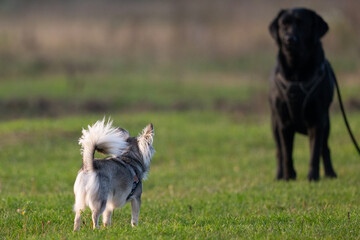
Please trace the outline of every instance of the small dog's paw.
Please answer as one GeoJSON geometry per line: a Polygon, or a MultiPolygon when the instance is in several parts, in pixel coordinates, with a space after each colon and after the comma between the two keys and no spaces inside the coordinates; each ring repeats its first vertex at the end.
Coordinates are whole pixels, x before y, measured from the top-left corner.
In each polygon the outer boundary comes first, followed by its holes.
{"type": "Polygon", "coordinates": [[[138,225],[138,223],[133,221],[131,221],[131,226],[133,227],[137,227],[138,225]]]}
{"type": "Polygon", "coordinates": [[[73,230],[73,232],[79,231],[80,229],[80,221],[76,221],[78,222],[75,222],[73,230]]]}

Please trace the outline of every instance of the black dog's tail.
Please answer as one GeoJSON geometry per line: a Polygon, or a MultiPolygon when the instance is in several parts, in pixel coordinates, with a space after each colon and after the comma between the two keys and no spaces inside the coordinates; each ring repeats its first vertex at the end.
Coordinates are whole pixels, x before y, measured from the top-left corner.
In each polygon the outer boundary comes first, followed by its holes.
{"type": "MultiPolygon", "coordinates": [[[[334,80],[336,87],[336,89],[339,101],[340,108],[348,131],[353,143],[359,154],[360,154],[360,148],[352,132],[346,116],[344,107],[342,101],[341,95],[338,83],[335,76],[333,75],[334,80]]],[[[331,74],[333,74],[332,72],[331,74]]]]}

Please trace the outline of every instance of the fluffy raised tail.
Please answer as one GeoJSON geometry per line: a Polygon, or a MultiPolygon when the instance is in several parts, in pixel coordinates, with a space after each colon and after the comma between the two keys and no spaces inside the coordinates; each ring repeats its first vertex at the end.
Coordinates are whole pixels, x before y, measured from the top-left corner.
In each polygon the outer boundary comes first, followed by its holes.
{"type": "Polygon", "coordinates": [[[120,128],[113,127],[110,118],[106,124],[105,117],[102,121],[98,121],[92,126],[88,125],[88,129],[83,129],[81,138],[79,139],[79,143],[81,146],[81,151],[83,158],[83,170],[88,171],[93,171],[93,164],[95,149],[105,154],[116,156],[120,156],[124,150],[128,147],[128,143],[126,141],[128,137],[128,133],[120,128]]]}

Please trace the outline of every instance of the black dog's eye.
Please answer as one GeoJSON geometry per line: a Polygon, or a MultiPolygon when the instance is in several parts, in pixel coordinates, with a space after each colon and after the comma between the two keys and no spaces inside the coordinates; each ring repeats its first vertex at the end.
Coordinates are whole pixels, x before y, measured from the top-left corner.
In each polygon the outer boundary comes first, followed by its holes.
{"type": "Polygon", "coordinates": [[[287,18],[285,18],[281,23],[282,27],[285,28],[289,27],[291,24],[291,20],[287,18]]]}
{"type": "Polygon", "coordinates": [[[282,22],[280,25],[280,28],[285,29],[287,29],[289,25],[282,22]]]}

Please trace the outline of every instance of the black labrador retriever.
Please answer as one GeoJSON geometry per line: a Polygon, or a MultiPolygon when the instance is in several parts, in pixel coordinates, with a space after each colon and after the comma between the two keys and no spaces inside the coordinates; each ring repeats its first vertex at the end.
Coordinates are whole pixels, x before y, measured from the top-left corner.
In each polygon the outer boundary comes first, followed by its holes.
{"type": "Polygon", "coordinates": [[[319,179],[319,168],[321,155],[324,163],[325,176],[333,178],[337,176],[332,166],[328,141],[330,127],[329,114],[329,108],[333,97],[335,76],[331,67],[325,56],[320,40],[328,30],[328,25],[321,17],[312,10],[301,8],[295,8],[280,11],[269,27],[271,35],[276,41],[279,48],[277,62],[270,80],[270,102],[272,117],[272,127],[277,149],[277,179],[296,179],[292,156],[294,136],[296,132],[309,135],[310,141],[310,166],[308,174],[308,180],[315,181],[319,179]]]}

